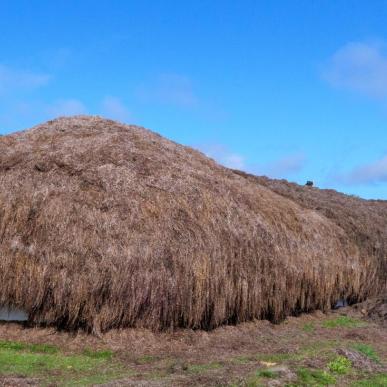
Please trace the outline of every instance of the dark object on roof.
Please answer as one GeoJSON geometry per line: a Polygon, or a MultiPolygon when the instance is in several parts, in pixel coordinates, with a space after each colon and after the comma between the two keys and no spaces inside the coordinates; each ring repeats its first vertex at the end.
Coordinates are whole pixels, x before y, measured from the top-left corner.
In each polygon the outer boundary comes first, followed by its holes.
{"type": "Polygon", "coordinates": [[[313,187],[314,183],[313,181],[307,181],[305,185],[308,186],[313,187]]]}

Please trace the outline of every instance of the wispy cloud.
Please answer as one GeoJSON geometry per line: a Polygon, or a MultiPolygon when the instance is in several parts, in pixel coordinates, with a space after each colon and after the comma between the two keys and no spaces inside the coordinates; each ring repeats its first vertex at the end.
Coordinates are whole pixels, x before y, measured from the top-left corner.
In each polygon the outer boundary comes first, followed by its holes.
{"type": "Polygon", "coordinates": [[[229,168],[243,170],[258,175],[266,175],[275,178],[285,178],[291,175],[293,175],[301,171],[304,167],[306,163],[306,156],[302,153],[297,153],[285,156],[279,159],[266,163],[254,163],[250,162],[242,155],[232,151],[223,145],[219,144],[208,144],[199,146],[200,150],[209,157],[213,158],[219,163],[229,168]]]}
{"type": "Polygon", "coordinates": [[[294,153],[296,154],[287,155],[279,159],[262,165],[258,165],[253,168],[257,173],[265,175],[276,178],[284,178],[297,173],[301,171],[304,167],[306,163],[306,156],[302,153],[294,153]]]}
{"type": "Polygon", "coordinates": [[[387,99],[387,54],[385,44],[380,42],[376,43],[353,42],[347,44],[336,51],[325,65],[322,74],[324,79],[328,81],[332,86],[357,92],[366,96],[378,99],[387,99]]]}
{"type": "Polygon", "coordinates": [[[370,163],[363,165],[361,165],[346,173],[335,175],[334,179],[339,182],[348,185],[364,185],[382,183],[387,183],[387,154],[380,159],[370,163]]]}
{"type": "Polygon", "coordinates": [[[16,90],[23,89],[31,89],[46,85],[49,81],[51,77],[50,75],[41,73],[36,73],[29,71],[21,70],[17,70],[0,64],[0,94],[10,93],[16,90]]]}
{"type": "Polygon", "coordinates": [[[119,98],[111,96],[106,96],[103,100],[101,105],[102,105],[102,114],[112,119],[114,119],[125,122],[129,119],[131,115],[129,111],[119,98]]]}
{"type": "Polygon", "coordinates": [[[87,112],[86,106],[80,101],[76,99],[61,99],[63,100],[58,100],[52,103],[45,106],[43,110],[48,116],[53,117],[64,116],[68,116],[82,114],[88,113],[87,112]]]}
{"type": "Polygon", "coordinates": [[[219,163],[229,168],[237,169],[242,170],[246,168],[245,160],[243,156],[237,153],[231,151],[223,145],[219,144],[207,144],[203,145],[199,145],[199,149],[207,156],[214,159],[219,163]]]}
{"type": "Polygon", "coordinates": [[[184,76],[177,74],[162,74],[151,82],[142,85],[138,88],[136,93],[138,98],[143,102],[149,103],[156,103],[170,105],[187,108],[195,107],[198,103],[198,99],[195,94],[191,80],[184,76]]]}

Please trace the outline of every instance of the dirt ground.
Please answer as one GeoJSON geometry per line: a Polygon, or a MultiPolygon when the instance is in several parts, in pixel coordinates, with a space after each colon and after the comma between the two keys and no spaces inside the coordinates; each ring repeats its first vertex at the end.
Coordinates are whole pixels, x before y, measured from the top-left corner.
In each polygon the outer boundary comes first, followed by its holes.
{"type": "MultiPolygon", "coordinates": [[[[130,329],[111,331],[99,337],[89,335],[82,332],[75,333],[59,332],[50,328],[27,328],[17,324],[0,324],[0,340],[33,344],[51,344],[59,348],[66,355],[79,354],[87,347],[97,351],[109,350],[113,353],[112,361],[120,365],[122,370],[130,370],[130,376],[118,373],[100,385],[111,386],[275,386],[339,385],[372,386],[386,385],[387,357],[387,328],[384,320],[376,313],[377,319],[373,322],[375,303],[370,302],[350,307],[342,308],[327,314],[319,312],[289,318],[280,324],[274,325],[267,321],[255,321],[234,326],[226,326],[210,331],[181,330],[174,332],[155,333],[146,330],[130,329]]],[[[49,382],[41,375],[34,376],[33,371],[23,375],[11,375],[3,371],[0,357],[0,385],[10,386],[39,385],[91,385],[86,382],[68,382],[64,379],[50,377],[49,382]]]]}

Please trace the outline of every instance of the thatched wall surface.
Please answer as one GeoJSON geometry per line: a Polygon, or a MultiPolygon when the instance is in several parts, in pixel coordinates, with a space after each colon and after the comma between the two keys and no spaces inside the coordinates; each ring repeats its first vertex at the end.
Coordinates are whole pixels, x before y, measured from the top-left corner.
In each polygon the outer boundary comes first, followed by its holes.
{"type": "Polygon", "coordinates": [[[266,183],[222,167],[195,150],[176,144],[140,127],[124,125],[97,117],[79,116],[54,120],[27,131],[0,137],[0,305],[9,305],[28,311],[31,321],[69,328],[85,327],[96,332],[115,327],[138,326],[156,329],[179,327],[206,328],[258,318],[267,318],[276,321],[290,314],[317,309],[328,309],[339,297],[358,301],[385,289],[386,235],[387,223],[386,202],[368,202],[355,198],[354,208],[337,203],[337,196],[300,200],[266,183]],[[323,211],[312,200],[332,202],[353,220],[353,228],[326,213],[330,205],[322,204],[323,211]],[[358,226],[365,218],[374,228],[358,226]],[[360,234],[365,241],[366,247],[357,239],[360,234]]]}

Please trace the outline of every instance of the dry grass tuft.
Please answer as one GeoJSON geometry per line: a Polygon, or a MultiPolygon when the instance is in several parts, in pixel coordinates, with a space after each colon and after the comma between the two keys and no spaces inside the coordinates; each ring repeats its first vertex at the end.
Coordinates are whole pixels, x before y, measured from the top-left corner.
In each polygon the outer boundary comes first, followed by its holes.
{"type": "Polygon", "coordinates": [[[161,329],[184,327],[209,329],[224,324],[262,318],[278,321],[288,315],[316,309],[327,310],[341,297],[357,302],[386,289],[387,223],[387,202],[366,201],[332,192],[301,187],[247,175],[221,167],[200,153],[167,140],[143,128],[124,125],[97,117],[78,116],[51,121],[27,131],[0,137],[0,305],[11,305],[28,311],[31,321],[71,329],[82,327],[97,333],[108,329],[128,326],[161,329]]]}

